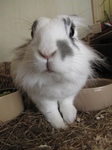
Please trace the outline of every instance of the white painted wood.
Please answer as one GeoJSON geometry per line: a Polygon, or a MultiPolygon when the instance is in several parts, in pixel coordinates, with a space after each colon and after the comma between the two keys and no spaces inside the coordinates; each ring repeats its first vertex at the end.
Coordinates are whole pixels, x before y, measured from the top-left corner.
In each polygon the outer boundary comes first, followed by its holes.
{"type": "Polygon", "coordinates": [[[101,13],[101,0],[92,0],[93,16],[93,20],[95,24],[96,23],[100,22],[102,18],[101,13]]]}

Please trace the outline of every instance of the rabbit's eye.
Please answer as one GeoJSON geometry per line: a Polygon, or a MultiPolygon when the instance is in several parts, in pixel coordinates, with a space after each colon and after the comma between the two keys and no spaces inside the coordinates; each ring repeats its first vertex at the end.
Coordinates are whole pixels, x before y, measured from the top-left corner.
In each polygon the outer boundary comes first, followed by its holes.
{"type": "Polygon", "coordinates": [[[74,26],[72,25],[71,24],[69,36],[71,38],[73,38],[75,31],[74,30],[74,26]]]}

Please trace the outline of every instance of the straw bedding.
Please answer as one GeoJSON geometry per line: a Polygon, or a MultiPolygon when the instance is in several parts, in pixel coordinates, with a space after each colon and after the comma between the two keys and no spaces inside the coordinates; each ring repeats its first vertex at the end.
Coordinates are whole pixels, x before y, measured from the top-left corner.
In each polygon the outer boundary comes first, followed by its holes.
{"type": "Polygon", "coordinates": [[[34,105],[33,107],[28,109],[23,112],[20,116],[13,120],[0,126],[0,149],[7,150],[38,150],[58,150],[91,150],[89,149],[94,150],[100,149],[111,150],[112,148],[112,107],[109,108],[96,113],[97,112],[91,112],[85,113],[79,112],[76,121],[70,126],[67,129],[63,130],[62,129],[58,130],[55,129],[51,127],[51,126],[45,119],[37,109],[36,109],[34,105]]]}
{"type": "Polygon", "coordinates": [[[96,112],[78,112],[78,114],[75,122],[66,129],[65,130],[61,129],[56,130],[46,121],[44,117],[37,109],[28,99],[25,95],[24,98],[25,111],[13,120],[0,125],[0,150],[112,150],[112,106],[103,110],[96,112]]]}

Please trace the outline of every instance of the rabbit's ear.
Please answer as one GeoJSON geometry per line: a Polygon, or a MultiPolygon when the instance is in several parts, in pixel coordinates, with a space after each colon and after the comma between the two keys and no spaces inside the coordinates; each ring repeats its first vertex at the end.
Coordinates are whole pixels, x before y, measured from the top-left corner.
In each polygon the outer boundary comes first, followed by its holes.
{"type": "Polygon", "coordinates": [[[33,23],[33,24],[31,28],[31,37],[33,38],[34,37],[34,33],[36,29],[37,24],[37,20],[36,19],[33,23]]]}

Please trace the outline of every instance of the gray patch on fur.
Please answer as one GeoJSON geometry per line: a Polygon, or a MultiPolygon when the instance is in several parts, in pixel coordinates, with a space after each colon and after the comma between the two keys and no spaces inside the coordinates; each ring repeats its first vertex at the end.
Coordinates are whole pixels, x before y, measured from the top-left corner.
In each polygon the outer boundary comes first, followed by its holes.
{"type": "MultiPolygon", "coordinates": [[[[63,18],[63,20],[65,27],[66,33],[68,34],[67,31],[67,26],[72,26],[74,30],[75,33],[75,24],[74,26],[73,21],[72,23],[69,17],[66,18],[63,18]]],[[[72,43],[75,47],[77,47],[78,50],[79,48],[75,43],[75,39],[70,38],[72,43]]],[[[76,15],[72,15],[72,16],[77,17],[76,15]]],[[[68,35],[68,36],[69,36],[70,35],[68,35]]]]}
{"type": "Polygon", "coordinates": [[[67,19],[63,18],[63,20],[66,32],[67,34],[67,26],[70,26],[71,22],[70,18],[65,18],[67,19]]]}
{"type": "Polygon", "coordinates": [[[70,18],[65,18],[67,19],[63,18],[63,20],[64,24],[70,26],[71,22],[70,18]]]}
{"type": "Polygon", "coordinates": [[[70,47],[68,42],[64,40],[58,40],[57,42],[57,46],[60,52],[62,60],[66,59],[64,58],[68,56],[73,56],[74,54],[72,48],[70,47]]]}
{"type": "Polygon", "coordinates": [[[75,40],[77,39],[73,39],[73,41],[71,38],[71,41],[74,46],[79,50],[80,50],[79,47],[75,44],[75,40]]]}
{"type": "Polygon", "coordinates": [[[31,28],[31,34],[32,38],[33,38],[35,30],[36,30],[37,23],[38,23],[36,19],[33,23],[32,27],[31,28]]]}

